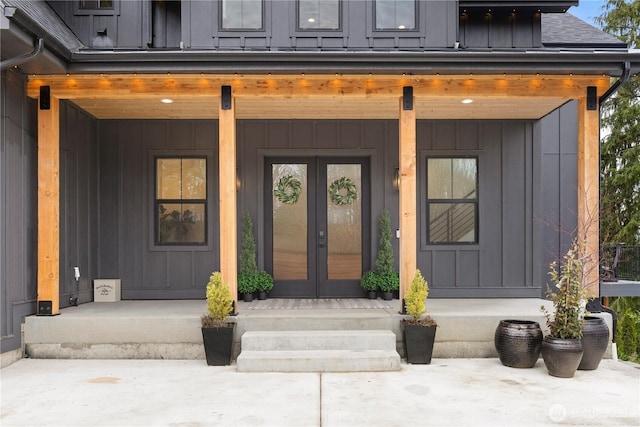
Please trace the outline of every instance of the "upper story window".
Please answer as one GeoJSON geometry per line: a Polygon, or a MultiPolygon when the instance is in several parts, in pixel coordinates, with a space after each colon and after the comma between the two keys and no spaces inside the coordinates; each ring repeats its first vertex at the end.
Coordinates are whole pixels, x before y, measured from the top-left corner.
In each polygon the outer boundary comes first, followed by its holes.
{"type": "Polygon", "coordinates": [[[339,30],[341,27],[341,9],[340,0],[298,0],[298,28],[302,30],[339,30]]]}
{"type": "Polygon", "coordinates": [[[427,158],[427,243],[432,244],[455,243],[478,243],[478,223],[477,158],[427,158]]]}
{"type": "Polygon", "coordinates": [[[207,199],[207,162],[206,157],[159,157],[154,160],[156,164],[155,221],[155,240],[157,245],[205,245],[207,241],[207,199]]]}
{"type": "Polygon", "coordinates": [[[114,0],[80,0],[80,9],[114,9],[114,0]]]}
{"type": "Polygon", "coordinates": [[[417,28],[416,19],[416,14],[417,5],[416,0],[375,0],[374,12],[375,26],[375,30],[414,30],[417,28]]]}
{"type": "Polygon", "coordinates": [[[92,15],[111,16],[120,14],[120,0],[81,0],[73,3],[74,15],[79,15],[83,16],[92,15]]]}
{"type": "Polygon", "coordinates": [[[222,0],[221,6],[222,8],[222,18],[221,27],[225,30],[262,30],[264,26],[263,23],[263,0],[222,0]]]}

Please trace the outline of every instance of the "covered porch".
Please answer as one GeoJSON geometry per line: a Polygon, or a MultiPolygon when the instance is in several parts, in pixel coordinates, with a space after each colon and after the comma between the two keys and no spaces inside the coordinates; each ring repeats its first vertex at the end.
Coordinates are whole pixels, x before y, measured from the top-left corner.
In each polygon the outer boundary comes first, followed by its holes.
{"type": "MultiPolygon", "coordinates": [[[[41,100],[38,115],[39,172],[38,177],[38,314],[53,315],[60,313],[60,284],[63,279],[60,272],[60,164],[60,100],[69,100],[96,119],[216,119],[218,124],[218,168],[219,224],[214,224],[219,242],[219,260],[211,259],[211,265],[218,265],[234,297],[237,289],[238,217],[237,182],[237,121],[245,119],[375,119],[398,120],[399,241],[400,300],[418,266],[417,253],[420,246],[417,229],[419,223],[417,191],[418,185],[416,141],[416,122],[423,119],[496,120],[526,119],[538,120],[571,101],[578,100],[577,220],[582,226],[598,215],[598,162],[599,116],[596,96],[604,94],[610,85],[607,75],[509,75],[505,74],[467,75],[414,75],[302,74],[258,75],[166,74],[91,74],[30,76],[28,95],[41,100]],[[173,99],[170,109],[159,103],[161,99],[173,99]]],[[[590,251],[593,264],[598,265],[597,227],[590,227],[590,251]]],[[[589,280],[592,296],[598,296],[596,268],[589,280]]],[[[237,307],[241,315],[243,310],[251,311],[239,303],[237,307]]]]}
{"type": "MultiPolygon", "coordinates": [[[[60,315],[54,317],[32,316],[26,318],[24,330],[25,356],[30,358],[83,359],[205,359],[199,320],[206,310],[205,300],[166,300],[162,301],[122,301],[114,303],[90,303],[63,309],[60,315]]],[[[384,330],[395,332],[397,352],[403,354],[402,335],[400,328],[400,301],[353,299],[293,300],[269,299],[265,301],[239,302],[238,315],[231,318],[236,322],[234,359],[241,352],[240,339],[245,331],[384,330]]],[[[494,334],[500,320],[512,318],[537,321],[546,334],[545,320],[539,308],[543,305],[550,309],[550,302],[542,299],[434,299],[427,302],[428,313],[439,323],[434,350],[435,358],[475,358],[498,357],[494,345],[494,334]]],[[[601,314],[611,329],[612,320],[610,314],[601,314]]],[[[611,358],[611,344],[605,356],[611,358]]]]}

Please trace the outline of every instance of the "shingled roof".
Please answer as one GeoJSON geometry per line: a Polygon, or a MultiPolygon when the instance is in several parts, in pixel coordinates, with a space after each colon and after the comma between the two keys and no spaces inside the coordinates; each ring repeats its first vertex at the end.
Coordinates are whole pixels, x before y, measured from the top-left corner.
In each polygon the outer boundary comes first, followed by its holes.
{"type": "Polygon", "coordinates": [[[626,44],[609,34],[604,32],[569,13],[560,14],[542,14],[542,42],[545,47],[590,48],[627,48],[626,44]]]}

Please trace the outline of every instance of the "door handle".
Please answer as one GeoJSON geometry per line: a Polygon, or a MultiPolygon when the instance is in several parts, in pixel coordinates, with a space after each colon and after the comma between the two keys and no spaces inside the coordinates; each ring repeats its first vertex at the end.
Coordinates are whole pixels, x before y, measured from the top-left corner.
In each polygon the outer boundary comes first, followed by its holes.
{"type": "Polygon", "coordinates": [[[326,247],[325,236],[325,231],[323,230],[319,230],[318,235],[318,247],[322,248],[326,247]]]}

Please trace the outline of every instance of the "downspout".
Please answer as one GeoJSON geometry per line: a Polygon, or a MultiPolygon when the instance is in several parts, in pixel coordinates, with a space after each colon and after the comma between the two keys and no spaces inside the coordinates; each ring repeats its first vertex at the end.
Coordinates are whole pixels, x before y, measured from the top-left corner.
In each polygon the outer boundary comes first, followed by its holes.
{"type": "Polygon", "coordinates": [[[0,71],[10,67],[19,65],[30,61],[38,57],[44,50],[44,42],[43,38],[37,38],[36,46],[32,52],[25,54],[21,55],[17,57],[0,62],[0,71]]]}
{"type": "Polygon", "coordinates": [[[631,65],[629,61],[624,63],[624,67],[622,76],[599,98],[599,104],[600,106],[611,96],[616,92],[619,87],[627,81],[630,77],[631,69],[631,65]]]}
{"type": "MultiPolygon", "coordinates": [[[[599,299],[589,299],[586,305],[585,310],[592,313],[608,312],[612,317],[612,358],[616,361],[618,360],[616,339],[617,331],[617,313],[609,307],[603,306],[599,299]]],[[[602,104],[616,92],[620,86],[624,84],[630,78],[631,66],[630,62],[626,61],[624,64],[623,74],[599,99],[598,109],[599,107],[599,115],[601,112],[601,108],[602,104]]]]}

